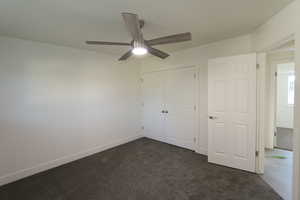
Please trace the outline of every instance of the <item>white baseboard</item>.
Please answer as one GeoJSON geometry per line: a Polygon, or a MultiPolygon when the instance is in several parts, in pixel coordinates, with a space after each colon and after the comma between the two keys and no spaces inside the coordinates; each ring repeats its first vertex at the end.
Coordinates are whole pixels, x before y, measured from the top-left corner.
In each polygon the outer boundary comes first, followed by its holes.
{"type": "Polygon", "coordinates": [[[54,160],[48,162],[42,163],[36,166],[18,171],[13,173],[8,174],[4,176],[0,177],[0,186],[3,185],[13,182],[18,180],[38,173],[70,162],[86,157],[93,154],[98,153],[105,150],[124,144],[137,139],[143,137],[143,136],[139,134],[134,136],[129,137],[119,140],[113,142],[109,144],[100,146],[90,149],[71,155],[67,156],[54,160]]]}
{"type": "Polygon", "coordinates": [[[196,151],[197,153],[207,156],[208,154],[207,150],[203,148],[198,148],[196,151]]]}
{"type": "MultiPolygon", "coordinates": [[[[161,137],[156,137],[149,135],[144,135],[144,137],[155,140],[161,142],[169,144],[171,143],[167,140],[161,137]]],[[[195,152],[206,156],[208,155],[207,149],[199,147],[195,149],[195,152]]],[[[180,146],[182,145],[178,145],[176,146],[180,146]]]]}
{"type": "Polygon", "coordinates": [[[146,138],[161,142],[166,143],[168,142],[162,137],[157,137],[150,135],[144,135],[145,138],[146,136],[146,138]]]}

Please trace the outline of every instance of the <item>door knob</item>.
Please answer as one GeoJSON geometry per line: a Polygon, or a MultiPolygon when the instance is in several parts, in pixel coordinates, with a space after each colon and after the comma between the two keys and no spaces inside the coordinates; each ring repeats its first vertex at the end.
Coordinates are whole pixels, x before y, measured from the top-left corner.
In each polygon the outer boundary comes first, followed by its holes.
{"type": "Polygon", "coordinates": [[[214,116],[209,116],[209,119],[214,120],[218,118],[214,116]]]}
{"type": "Polygon", "coordinates": [[[165,113],[168,113],[168,110],[166,110],[165,113]]]}
{"type": "Polygon", "coordinates": [[[165,113],[164,109],[163,111],[162,109],[161,113],[165,113]]]}

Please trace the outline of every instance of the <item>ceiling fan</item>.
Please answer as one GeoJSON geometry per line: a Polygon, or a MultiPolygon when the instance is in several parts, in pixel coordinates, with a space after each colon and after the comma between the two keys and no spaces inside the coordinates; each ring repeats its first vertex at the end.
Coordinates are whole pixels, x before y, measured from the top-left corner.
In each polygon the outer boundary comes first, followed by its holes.
{"type": "Polygon", "coordinates": [[[138,15],[131,13],[122,13],[123,18],[125,22],[126,26],[132,37],[132,41],[128,43],[120,42],[116,42],[94,41],[86,41],[86,44],[93,45],[112,45],[129,46],[132,48],[118,59],[121,61],[128,59],[132,54],[137,55],[143,55],[149,52],[149,53],[162,59],[164,59],[170,55],[151,46],[157,45],[173,43],[182,42],[191,40],[191,34],[190,32],[166,36],[149,40],[145,40],[142,33],[141,29],[143,28],[144,24],[144,20],[139,20],[138,15]]]}

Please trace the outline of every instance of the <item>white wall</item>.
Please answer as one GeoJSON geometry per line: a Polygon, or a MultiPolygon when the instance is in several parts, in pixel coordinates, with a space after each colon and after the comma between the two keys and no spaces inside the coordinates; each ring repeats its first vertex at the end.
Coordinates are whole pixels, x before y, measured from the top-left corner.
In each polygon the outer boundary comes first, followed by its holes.
{"type": "Polygon", "coordinates": [[[109,56],[87,51],[16,39],[0,37],[0,125],[1,129],[0,136],[0,185],[20,178],[99,151],[136,138],[140,135],[139,85],[140,67],[137,63],[129,62],[118,64],[117,57],[109,56]]]}
{"type": "Polygon", "coordinates": [[[203,154],[207,154],[207,149],[208,141],[207,136],[208,129],[207,124],[208,116],[207,89],[207,70],[208,60],[212,58],[220,57],[229,56],[240,54],[245,54],[251,52],[251,37],[248,35],[222,41],[198,47],[175,52],[171,53],[170,57],[164,60],[154,57],[150,57],[142,60],[142,73],[146,73],[152,71],[168,68],[184,66],[191,66],[193,65],[199,67],[199,91],[200,97],[199,101],[200,121],[200,131],[197,151],[203,154]]]}
{"type": "Polygon", "coordinates": [[[300,7],[300,0],[295,0],[297,13],[296,39],[296,56],[295,58],[296,62],[296,66],[295,70],[296,74],[295,101],[294,120],[294,175],[293,173],[294,181],[294,200],[300,200],[300,169],[300,116],[300,108],[299,104],[300,100],[300,83],[299,79],[300,75],[300,26],[300,11],[299,13],[300,7]]]}
{"type": "Polygon", "coordinates": [[[287,38],[288,38],[294,34],[295,34],[296,30],[296,24],[299,18],[298,17],[299,10],[297,10],[296,3],[299,0],[295,0],[295,1],[291,3],[274,16],[261,26],[256,29],[252,34],[252,46],[253,50],[260,51],[262,51],[270,48],[274,45],[287,38]]]}

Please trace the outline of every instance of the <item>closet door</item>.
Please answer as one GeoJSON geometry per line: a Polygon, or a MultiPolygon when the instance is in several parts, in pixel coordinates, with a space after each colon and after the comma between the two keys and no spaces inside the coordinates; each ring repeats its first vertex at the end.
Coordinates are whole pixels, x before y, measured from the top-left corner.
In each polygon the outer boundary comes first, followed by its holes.
{"type": "Polygon", "coordinates": [[[161,112],[164,111],[164,94],[165,76],[165,72],[156,72],[154,73],[150,73],[143,75],[142,79],[143,113],[143,120],[144,132],[145,136],[153,139],[161,141],[165,141],[166,137],[164,129],[165,114],[161,112]]]}
{"type": "Polygon", "coordinates": [[[165,99],[165,105],[167,111],[165,121],[165,129],[167,141],[168,143],[193,150],[195,149],[196,136],[196,104],[197,94],[196,87],[197,79],[196,68],[182,68],[184,69],[171,70],[166,72],[165,99]]]}

